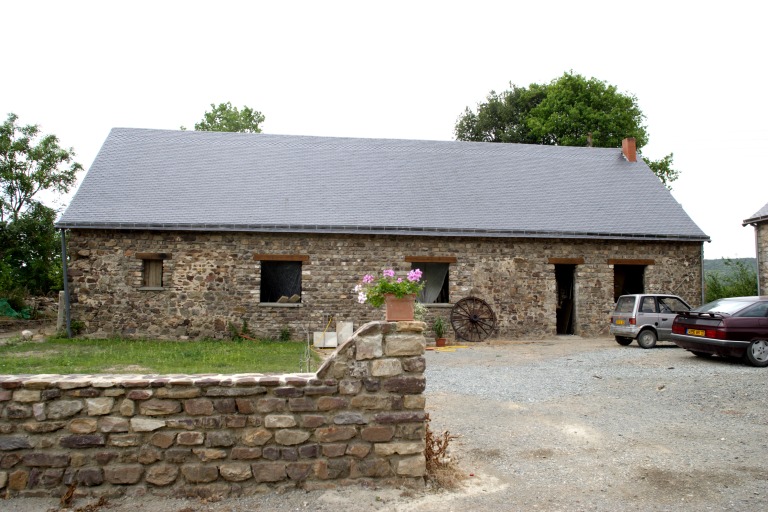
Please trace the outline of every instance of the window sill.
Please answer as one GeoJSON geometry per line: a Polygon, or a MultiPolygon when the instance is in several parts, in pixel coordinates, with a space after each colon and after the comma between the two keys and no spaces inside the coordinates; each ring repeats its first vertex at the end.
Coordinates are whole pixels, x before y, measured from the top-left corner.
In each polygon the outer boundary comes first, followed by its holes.
{"type": "Polygon", "coordinates": [[[258,303],[260,307],[283,308],[298,308],[303,305],[300,303],[286,303],[266,302],[258,303]]]}
{"type": "Polygon", "coordinates": [[[448,309],[452,308],[455,304],[447,303],[430,303],[426,304],[421,304],[427,308],[429,308],[442,309],[440,308],[448,309]]]}
{"type": "Polygon", "coordinates": [[[167,289],[163,287],[139,287],[138,290],[141,291],[164,291],[167,289]]]}

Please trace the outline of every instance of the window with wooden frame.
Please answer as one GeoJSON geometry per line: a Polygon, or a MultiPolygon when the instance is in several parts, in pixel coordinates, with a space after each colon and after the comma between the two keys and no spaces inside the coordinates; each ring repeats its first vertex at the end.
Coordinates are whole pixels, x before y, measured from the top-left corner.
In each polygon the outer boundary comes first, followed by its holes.
{"type": "Polygon", "coordinates": [[[450,304],[449,287],[450,283],[449,278],[450,263],[456,263],[456,257],[413,257],[406,257],[406,262],[410,262],[412,270],[417,268],[422,271],[422,279],[426,284],[416,300],[424,304],[450,304]]]}
{"type": "Polygon", "coordinates": [[[255,255],[254,259],[260,261],[261,272],[260,289],[260,303],[300,303],[302,291],[302,265],[310,259],[305,255],[255,255]]]}
{"type": "Polygon", "coordinates": [[[167,253],[136,253],[136,258],[142,260],[142,280],[140,289],[147,290],[159,290],[164,289],[163,282],[163,270],[164,260],[171,259],[171,255],[167,253]]]}

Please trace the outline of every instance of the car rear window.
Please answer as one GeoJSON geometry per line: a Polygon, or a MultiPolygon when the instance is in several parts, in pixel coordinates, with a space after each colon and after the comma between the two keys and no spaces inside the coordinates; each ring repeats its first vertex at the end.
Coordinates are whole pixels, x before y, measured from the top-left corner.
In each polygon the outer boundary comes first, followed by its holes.
{"type": "Polygon", "coordinates": [[[675,297],[660,297],[659,300],[661,309],[663,313],[674,312],[688,311],[689,307],[681,300],[675,297]]]}
{"type": "Polygon", "coordinates": [[[694,309],[693,311],[705,313],[707,312],[712,313],[718,313],[733,314],[755,302],[751,301],[727,300],[719,299],[694,309]]]}
{"type": "Polygon", "coordinates": [[[619,298],[616,305],[615,312],[620,313],[632,313],[634,308],[635,301],[635,297],[624,296],[619,298]]]}

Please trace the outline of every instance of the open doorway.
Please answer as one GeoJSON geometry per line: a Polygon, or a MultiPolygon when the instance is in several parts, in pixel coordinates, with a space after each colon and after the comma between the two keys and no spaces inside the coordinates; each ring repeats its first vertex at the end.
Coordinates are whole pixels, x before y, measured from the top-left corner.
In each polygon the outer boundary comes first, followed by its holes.
{"type": "Polygon", "coordinates": [[[614,303],[622,295],[644,293],[644,277],[645,265],[630,265],[614,264],[614,303]]]}
{"type": "Polygon", "coordinates": [[[570,264],[555,264],[555,271],[557,294],[556,324],[557,334],[574,334],[573,321],[574,299],[574,278],[576,265],[570,264]]]}

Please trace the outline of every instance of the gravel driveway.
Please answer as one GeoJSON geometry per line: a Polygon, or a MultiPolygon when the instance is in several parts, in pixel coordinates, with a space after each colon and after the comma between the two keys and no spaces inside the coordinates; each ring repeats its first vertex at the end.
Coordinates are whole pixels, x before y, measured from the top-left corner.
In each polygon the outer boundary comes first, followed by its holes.
{"type": "MultiPolygon", "coordinates": [[[[349,488],[331,491],[295,491],[209,503],[188,500],[116,499],[102,509],[117,512],[140,510],[165,512],[270,510],[364,511],[371,510],[423,511],[530,510],[556,511],[601,510],[675,511],[764,510],[768,507],[768,371],[725,360],[698,358],[670,344],[644,351],[635,344],[623,348],[609,338],[590,339],[568,336],[545,341],[481,343],[451,352],[427,352],[427,394],[432,430],[438,433],[447,430],[458,437],[451,446],[467,479],[461,490],[447,492],[349,488]]],[[[14,499],[0,504],[0,509],[21,512],[55,509],[56,500],[14,499]]],[[[87,505],[85,499],[74,507],[87,505]]]]}

